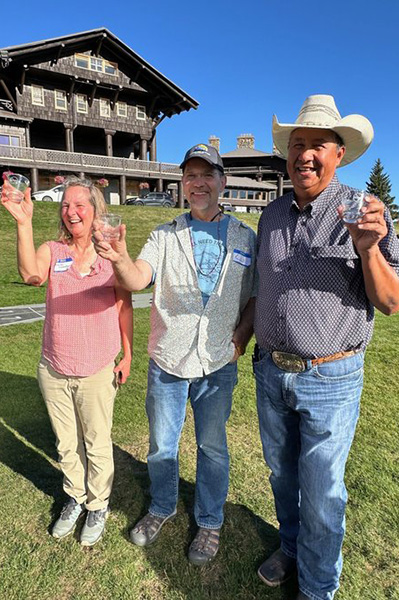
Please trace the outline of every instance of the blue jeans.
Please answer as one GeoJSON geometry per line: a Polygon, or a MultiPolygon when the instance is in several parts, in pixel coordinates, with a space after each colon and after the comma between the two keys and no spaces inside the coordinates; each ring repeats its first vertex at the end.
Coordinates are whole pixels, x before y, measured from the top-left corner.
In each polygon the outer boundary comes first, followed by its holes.
{"type": "Polygon", "coordinates": [[[297,559],[299,588],[313,600],[331,600],[339,586],[339,578],[342,568],[342,557],[341,550],[345,529],[345,510],[347,495],[344,480],[345,466],[357,423],[363,380],[363,353],[358,353],[350,357],[318,365],[300,373],[293,373],[280,370],[273,362],[269,352],[261,350],[254,362],[254,371],[256,379],[258,413],[264,457],[271,470],[270,480],[275,500],[277,517],[280,525],[281,549],[289,556],[297,559]]]}
{"type": "Polygon", "coordinates": [[[199,378],[183,379],[167,373],[150,358],[148,374],[148,382],[146,404],[150,433],[150,445],[148,457],[148,467],[151,483],[151,496],[152,500],[149,511],[155,516],[166,517],[174,513],[177,505],[179,476],[178,453],[179,442],[185,418],[187,400],[190,398],[194,418],[197,447],[197,464],[194,515],[198,526],[213,529],[220,528],[223,522],[223,506],[227,497],[229,478],[229,456],[227,447],[226,426],[231,410],[233,389],[237,381],[237,363],[228,364],[215,372],[199,378]]]}

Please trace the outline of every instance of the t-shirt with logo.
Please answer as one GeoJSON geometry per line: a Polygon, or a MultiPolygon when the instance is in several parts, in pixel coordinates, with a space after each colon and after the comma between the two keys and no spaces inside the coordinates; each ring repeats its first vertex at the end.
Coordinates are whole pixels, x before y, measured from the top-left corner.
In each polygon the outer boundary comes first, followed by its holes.
{"type": "Polygon", "coordinates": [[[220,221],[213,221],[209,222],[195,219],[188,217],[188,224],[190,228],[190,236],[192,245],[194,260],[197,270],[198,283],[201,292],[204,305],[205,306],[219,279],[220,274],[227,251],[227,233],[229,218],[227,217],[221,218],[220,221]]]}

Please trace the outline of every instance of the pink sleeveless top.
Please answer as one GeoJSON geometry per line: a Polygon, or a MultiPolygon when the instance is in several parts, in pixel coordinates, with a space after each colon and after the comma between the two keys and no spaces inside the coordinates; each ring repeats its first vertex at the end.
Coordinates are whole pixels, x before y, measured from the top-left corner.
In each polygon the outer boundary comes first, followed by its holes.
{"type": "Polygon", "coordinates": [[[75,267],[68,245],[61,242],[47,242],[51,252],[51,259],[46,302],[46,314],[43,333],[43,343],[42,354],[56,372],[66,376],[89,376],[98,372],[112,362],[120,351],[120,333],[115,291],[115,276],[110,262],[98,256],[89,275],[82,277],[75,267]]]}

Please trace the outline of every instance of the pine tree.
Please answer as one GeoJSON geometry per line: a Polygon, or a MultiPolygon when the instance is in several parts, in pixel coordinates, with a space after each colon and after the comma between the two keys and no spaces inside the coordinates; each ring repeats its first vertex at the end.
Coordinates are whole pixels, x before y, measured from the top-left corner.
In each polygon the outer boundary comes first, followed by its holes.
{"type": "Polygon", "coordinates": [[[367,192],[377,197],[389,208],[392,218],[399,218],[399,207],[394,203],[395,197],[390,196],[391,190],[391,185],[389,175],[385,173],[380,159],[378,157],[371,171],[369,180],[366,184],[367,192]]]}

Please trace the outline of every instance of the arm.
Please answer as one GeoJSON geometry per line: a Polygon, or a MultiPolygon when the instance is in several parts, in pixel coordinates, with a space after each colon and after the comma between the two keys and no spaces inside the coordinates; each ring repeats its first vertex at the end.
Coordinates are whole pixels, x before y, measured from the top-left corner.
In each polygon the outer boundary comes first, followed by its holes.
{"type": "MultiPolygon", "coordinates": [[[[387,235],[388,230],[384,215],[384,204],[377,199],[370,196],[367,200],[367,208],[362,218],[355,224],[345,224],[348,229],[361,260],[366,292],[367,296],[374,306],[387,316],[399,311],[399,278],[382,254],[378,244],[387,235]]],[[[343,212],[340,207],[338,211],[341,217],[343,212]]]]}
{"type": "Polygon", "coordinates": [[[125,383],[130,373],[130,369],[132,357],[133,331],[133,313],[131,293],[124,289],[118,286],[115,286],[116,302],[119,318],[119,325],[124,356],[114,368],[114,372],[118,374],[118,382],[121,384],[125,383]]]}
{"type": "Polygon", "coordinates": [[[42,244],[36,252],[34,245],[33,238],[32,218],[33,214],[33,205],[30,195],[30,189],[28,188],[25,193],[25,199],[21,202],[16,202],[8,199],[6,195],[8,187],[11,187],[9,183],[5,182],[3,188],[1,203],[12,216],[15,220],[17,225],[17,246],[18,268],[20,274],[25,283],[32,285],[39,286],[47,280],[51,261],[51,253],[47,244],[42,244]]]}
{"type": "Polygon", "coordinates": [[[376,250],[361,254],[360,253],[367,296],[376,308],[386,315],[390,315],[399,311],[399,278],[383,256],[378,247],[376,250]]]}
{"type": "Polygon", "coordinates": [[[152,277],[152,268],[146,261],[142,260],[132,261],[127,251],[126,242],[126,226],[121,224],[120,233],[120,240],[112,242],[112,245],[104,241],[100,230],[98,224],[94,223],[93,227],[94,231],[93,238],[94,246],[97,253],[104,258],[111,261],[118,283],[127,290],[132,291],[138,291],[144,289],[151,283],[152,277]]]}
{"type": "Polygon", "coordinates": [[[232,339],[235,346],[235,352],[232,363],[245,353],[246,347],[252,336],[254,319],[256,297],[251,297],[241,315],[239,323],[234,332],[232,339]]]}

